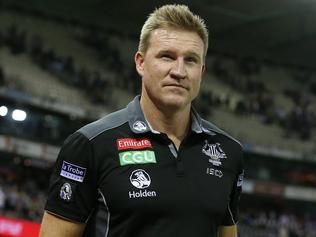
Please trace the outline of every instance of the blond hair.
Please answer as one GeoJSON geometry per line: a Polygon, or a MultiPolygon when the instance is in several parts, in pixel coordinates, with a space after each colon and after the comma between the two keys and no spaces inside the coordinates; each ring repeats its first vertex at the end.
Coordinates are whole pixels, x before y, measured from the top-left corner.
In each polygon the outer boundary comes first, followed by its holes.
{"type": "Polygon", "coordinates": [[[165,5],[157,9],[150,14],[143,26],[141,31],[138,49],[141,52],[145,53],[149,46],[149,41],[152,31],[161,28],[172,28],[186,30],[190,31],[195,32],[199,35],[202,40],[204,44],[204,59],[206,56],[208,45],[208,31],[205,24],[204,20],[200,17],[192,13],[189,8],[185,5],[171,4],[173,5],[165,5]]]}

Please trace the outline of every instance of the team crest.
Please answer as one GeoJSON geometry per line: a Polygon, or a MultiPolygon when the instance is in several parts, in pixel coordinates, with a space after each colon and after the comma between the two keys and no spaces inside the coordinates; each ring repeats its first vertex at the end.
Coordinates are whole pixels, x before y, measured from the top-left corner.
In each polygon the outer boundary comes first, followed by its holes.
{"type": "Polygon", "coordinates": [[[218,166],[222,165],[221,159],[226,159],[227,157],[223,150],[221,148],[219,143],[211,144],[209,144],[207,140],[205,140],[205,144],[202,148],[202,152],[206,155],[210,157],[209,162],[213,164],[214,166],[218,166]]]}

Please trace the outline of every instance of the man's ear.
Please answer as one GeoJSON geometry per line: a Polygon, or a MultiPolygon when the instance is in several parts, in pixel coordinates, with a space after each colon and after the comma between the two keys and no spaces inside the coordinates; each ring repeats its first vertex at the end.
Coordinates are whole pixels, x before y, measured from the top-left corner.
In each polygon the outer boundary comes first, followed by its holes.
{"type": "Polygon", "coordinates": [[[205,62],[202,67],[202,76],[204,74],[206,67],[205,62]]]}
{"type": "Polygon", "coordinates": [[[143,53],[139,51],[137,51],[134,58],[136,67],[136,69],[138,73],[142,78],[144,70],[145,57],[144,53],[143,53]]]}

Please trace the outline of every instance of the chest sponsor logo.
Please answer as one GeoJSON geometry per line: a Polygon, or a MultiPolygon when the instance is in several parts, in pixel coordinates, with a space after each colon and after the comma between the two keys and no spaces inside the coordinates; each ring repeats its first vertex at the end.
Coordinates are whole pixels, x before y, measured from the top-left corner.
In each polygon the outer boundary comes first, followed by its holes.
{"type": "Polygon", "coordinates": [[[215,166],[221,166],[222,164],[222,159],[226,159],[227,157],[223,150],[221,148],[219,143],[211,144],[209,144],[207,140],[205,140],[205,144],[202,148],[202,153],[203,153],[209,157],[210,157],[209,162],[213,164],[215,166]]]}
{"type": "Polygon", "coordinates": [[[86,172],[86,168],[81,167],[70,163],[65,161],[64,160],[61,168],[61,172],[60,175],[69,179],[79,182],[83,182],[86,172]]]}
{"type": "Polygon", "coordinates": [[[138,189],[140,190],[136,191],[129,191],[129,197],[130,199],[139,198],[156,197],[157,195],[155,191],[145,190],[150,186],[151,182],[151,179],[149,175],[145,170],[141,169],[137,169],[132,172],[130,176],[130,181],[132,185],[138,189]]]}
{"type": "Polygon", "coordinates": [[[133,129],[137,131],[142,132],[146,130],[147,130],[147,125],[142,121],[137,121],[133,123],[133,129]]]}
{"type": "Polygon", "coordinates": [[[149,150],[143,150],[139,151],[128,151],[119,153],[119,157],[120,163],[121,166],[135,164],[158,163],[156,161],[155,153],[153,151],[149,150]]]}
{"type": "Polygon", "coordinates": [[[146,188],[150,186],[151,181],[150,177],[147,172],[141,169],[137,169],[132,172],[130,176],[130,181],[133,186],[140,189],[146,188]]]}
{"type": "Polygon", "coordinates": [[[118,150],[122,150],[135,149],[152,148],[151,142],[146,138],[137,139],[131,138],[121,138],[116,140],[118,150]]]}

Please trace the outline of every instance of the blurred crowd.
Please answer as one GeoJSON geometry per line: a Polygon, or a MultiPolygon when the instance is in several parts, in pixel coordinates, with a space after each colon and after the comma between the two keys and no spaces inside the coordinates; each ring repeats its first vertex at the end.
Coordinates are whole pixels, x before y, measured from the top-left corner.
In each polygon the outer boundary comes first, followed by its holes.
{"type": "Polygon", "coordinates": [[[141,86],[141,81],[135,69],[135,65],[125,62],[121,57],[119,48],[122,47],[110,41],[111,36],[115,36],[121,39],[128,39],[129,37],[116,30],[110,29],[106,29],[89,25],[90,26],[84,27],[77,27],[74,34],[75,38],[80,42],[81,42],[87,47],[94,50],[97,54],[100,61],[106,65],[113,73],[117,75],[118,80],[113,81],[115,87],[130,91],[133,94],[139,94],[141,86]]]}
{"type": "Polygon", "coordinates": [[[38,222],[40,222],[43,214],[44,206],[46,199],[47,184],[48,180],[47,172],[44,170],[35,169],[28,166],[27,161],[17,157],[14,157],[14,167],[0,165],[0,215],[14,218],[18,218],[38,222]]]}
{"type": "Polygon", "coordinates": [[[274,210],[263,210],[252,208],[254,209],[243,210],[241,213],[239,225],[240,237],[303,237],[312,237],[316,236],[316,216],[305,212],[303,216],[299,215],[287,210],[283,212],[278,211],[274,210]]]}
{"type": "MultiPolygon", "coordinates": [[[[284,107],[277,106],[275,102],[276,98],[276,94],[269,90],[265,82],[259,79],[259,74],[264,63],[258,62],[252,58],[242,59],[227,57],[215,56],[215,58],[210,66],[213,74],[218,80],[225,83],[245,96],[243,98],[238,100],[233,108],[233,109],[236,114],[245,116],[254,114],[260,116],[261,122],[268,125],[272,124],[276,124],[284,129],[284,137],[296,136],[302,140],[309,140],[311,137],[311,130],[316,127],[316,119],[315,100],[312,99],[312,95],[307,94],[308,90],[303,90],[299,88],[281,88],[283,95],[291,100],[293,105],[291,109],[287,111],[284,107]]],[[[310,81],[305,78],[304,79],[300,78],[300,83],[308,88],[312,85],[315,85],[316,79],[311,77],[310,81]]],[[[294,79],[289,77],[289,81],[294,79]]]]}
{"type": "MultiPolygon", "coordinates": [[[[88,95],[93,103],[107,106],[111,104],[111,94],[114,87],[122,88],[134,94],[139,92],[141,80],[136,79],[138,77],[134,68],[126,65],[120,56],[118,44],[115,48],[108,40],[108,35],[114,32],[91,27],[84,27],[75,33],[76,39],[84,45],[98,52],[99,58],[120,80],[116,80],[98,71],[92,71],[84,67],[76,68],[76,59],[71,56],[62,56],[57,54],[55,49],[47,47],[45,40],[39,35],[35,35],[21,29],[14,24],[4,29],[0,29],[0,47],[8,47],[13,55],[27,54],[34,63],[44,70],[54,75],[65,84],[75,87],[88,95]]],[[[304,141],[310,139],[312,128],[315,128],[316,115],[312,109],[314,101],[299,89],[285,88],[282,93],[294,103],[291,110],[277,107],[275,103],[275,94],[268,89],[264,81],[258,79],[263,64],[251,58],[243,59],[213,55],[209,67],[209,73],[235,90],[239,92],[245,96],[238,101],[232,109],[230,105],[230,95],[219,95],[210,90],[202,90],[195,104],[199,112],[207,117],[212,115],[212,109],[220,107],[230,108],[238,115],[243,116],[258,115],[264,124],[277,124],[283,128],[285,137],[297,136],[304,141]]],[[[14,157],[14,167],[0,166],[0,215],[25,219],[39,222],[43,213],[43,209],[47,187],[49,170],[32,169],[26,160],[14,157]]],[[[316,217],[306,213],[301,215],[289,211],[277,212],[273,210],[262,210],[254,208],[252,209],[242,210],[239,224],[241,237],[311,237],[316,236],[316,217]]],[[[48,111],[37,111],[32,119],[23,124],[18,124],[0,117],[1,124],[0,133],[24,137],[29,139],[36,138],[44,142],[60,144],[66,136],[88,121],[76,121],[61,115],[51,114],[44,114],[48,111]]],[[[269,180],[273,177],[281,182],[315,186],[316,178],[312,172],[298,171],[281,172],[270,167],[257,167],[254,171],[253,178],[249,172],[248,177],[256,179],[264,179],[269,180]]],[[[293,74],[293,79],[305,83],[309,93],[316,96],[316,81],[312,74],[303,70],[303,73],[293,74]]],[[[0,87],[19,89],[12,80],[8,80],[0,65],[0,87]]]]}
{"type": "Polygon", "coordinates": [[[98,71],[91,71],[84,67],[77,69],[73,58],[69,56],[64,57],[56,53],[54,48],[49,48],[41,36],[36,34],[31,34],[24,30],[18,29],[20,28],[13,24],[5,29],[0,30],[0,47],[8,47],[13,55],[28,54],[33,62],[40,67],[56,76],[61,82],[79,89],[85,93],[90,99],[92,103],[99,104],[109,105],[111,101],[111,84],[110,79],[104,76],[98,71]],[[105,100],[105,95],[107,96],[105,100]]]}
{"type": "MultiPolygon", "coordinates": [[[[122,60],[117,46],[110,44],[107,35],[112,34],[111,30],[103,30],[90,26],[75,31],[75,38],[85,46],[91,48],[99,54],[99,58],[115,75],[116,80],[98,71],[91,71],[84,67],[76,68],[75,59],[71,56],[63,57],[57,54],[53,48],[48,48],[43,39],[40,35],[29,34],[26,30],[20,30],[16,25],[12,25],[6,29],[0,30],[0,46],[8,46],[12,54],[18,54],[25,53],[29,55],[34,63],[53,74],[63,82],[85,92],[90,99],[92,103],[109,106],[115,102],[110,99],[114,87],[125,89],[134,94],[139,92],[141,80],[139,80],[134,67],[130,67],[122,60]]],[[[283,94],[292,101],[293,106],[289,111],[275,104],[276,95],[268,89],[264,81],[258,79],[263,63],[251,58],[237,58],[211,54],[210,67],[209,73],[235,90],[241,93],[245,96],[236,102],[233,109],[237,115],[258,115],[263,124],[277,124],[284,129],[284,137],[296,136],[303,140],[310,139],[312,129],[316,127],[316,112],[313,108],[315,103],[307,93],[297,88],[283,88],[283,94]]],[[[219,106],[228,106],[230,102],[230,95],[217,96],[211,92],[202,89],[201,95],[197,100],[196,105],[204,116],[210,116],[213,109],[219,106]]],[[[292,79],[305,83],[309,93],[312,95],[316,93],[316,81],[313,73],[306,70],[301,70],[294,74],[292,79]]],[[[5,79],[0,67],[0,85],[4,85],[5,79]]]]}

